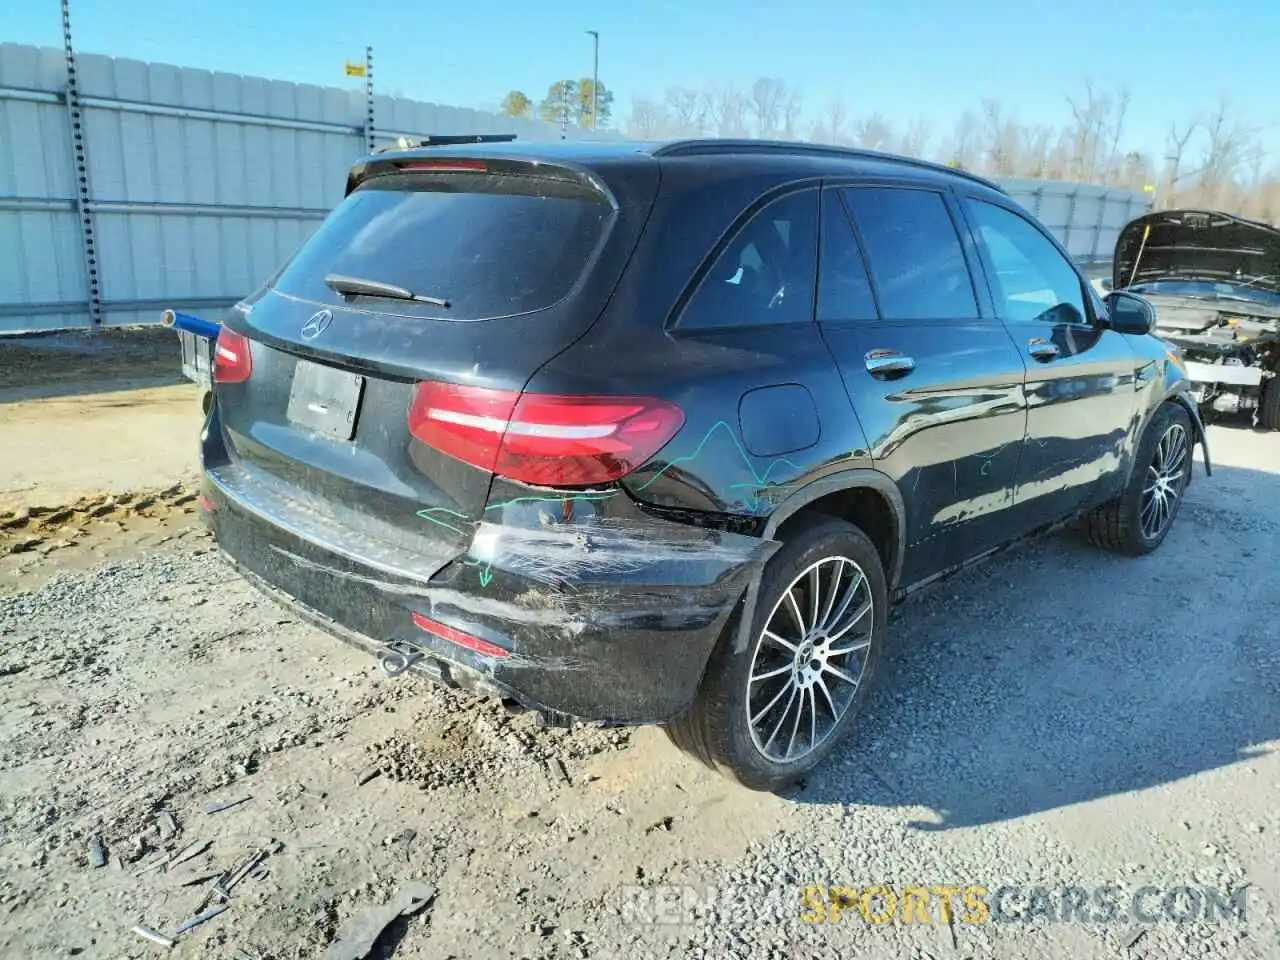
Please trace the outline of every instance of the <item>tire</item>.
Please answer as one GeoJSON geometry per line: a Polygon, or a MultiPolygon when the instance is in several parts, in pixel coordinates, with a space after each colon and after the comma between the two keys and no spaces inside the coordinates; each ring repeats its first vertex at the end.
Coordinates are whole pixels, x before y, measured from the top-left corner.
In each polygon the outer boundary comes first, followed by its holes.
{"type": "Polygon", "coordinates": [[[1135,556],[1145,555],[1155,550],[1164,540],[1176,519],[1193,466],[1194,439],[1189,414],[1176,402],[1167,402],[1158,409],[1145,430],[1139,443],[1130,478],[1122,493],[1085,516],[1085,532],[1094,545],[1119,553],[1135,556]],[[1163,495],[1149,489],[1157,477],[1162,478],[1163,495]],[[1177,438],[1180,429],[1182,456],[1175,466],[1177,438]],[[1163,500],[1164,507],[1153,506],[1152,500],[1163,500]],[[1169,438],[1169,445],[1161,446],[1164,438],[1169,438]]]}
{"type": "Polygon", "coordinates": [[[763,571],[746,651],[733,650],[738,634],[736,618],[716,645],[695,701],[666,727],[669,738],[681,749],[752,790],[775,791],[792,784],[818,765],[848,732],[863,701],[883,645],[888,609],[887,583],[880,557],[873,543],[860,529],[844,521],[823,519],[802,528],[784,543],[763,571]],[[842,629],[831,642],[823,641],[820,629],[803,636],[795,618],[797,610],[803,620],[842,629]],[[820,586],[816,618],[810,603],[814,569],[820,586]],[[747,703],[758,719],[754,734],[747,703]],[[750,683],[753,670],[767,675],[750,683]],[[787,598],[794,586],[795,610],[787,598]],[[870,609],[857,616],[869,601],[870,609]],[[798,700],[805,710],[793,707],[798,700]]]}
{"type": "Polygon", "coordinates": [[[1258,424],[1265,429],[1272,430],[1280,430],[1280,372],[1266,380],[1258,412],[1258,424]]]}

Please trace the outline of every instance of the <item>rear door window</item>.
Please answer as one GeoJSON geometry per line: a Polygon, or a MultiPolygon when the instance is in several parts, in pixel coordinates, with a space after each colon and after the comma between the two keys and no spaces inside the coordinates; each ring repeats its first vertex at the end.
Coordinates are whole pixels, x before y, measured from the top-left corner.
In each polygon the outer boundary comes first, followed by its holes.
{"type": "Polygon", "coordinates": [[[775,198],[749,219],[717,258],[682,313],[679,323],[680,328],[740,327],[812,322],[818,239],[818,190],[806,189],[775,198]]]}
{"type": "Polygon", "coordinates": [[[843,197],[860,233],[883,316],[885,320],[976,319],[979,315],[972,282],[957,230],[942,195],[935,191],[907,188],[861,187],[844,189],[843,197]]]}
{"type": "Polygon", "coordinates": [[[823,196],[822,227],[822,243],[817,305],[817,319],[822,322],[837,322],[876,319],[877,310],[866,267],[838,192],[834,190],[826,190],[823,196]]]}
{"type": "Polygon", "coordinates": [[[286,267],[275,284],[280,293],[326,303],[346,303],[367,310],[458,320],[476,320],[530,313],[551,306],[571,291],[599,246],[613,212],[603,196],[584,184],[527,176],[464,173],[391,175],[375,178],[352,192],[329,216],[286,267]],[[330,273],[393,284],[421,295],[448,301],[448,308],[401,300],[366,297],[344,298],[323,283],[330,273]]]}

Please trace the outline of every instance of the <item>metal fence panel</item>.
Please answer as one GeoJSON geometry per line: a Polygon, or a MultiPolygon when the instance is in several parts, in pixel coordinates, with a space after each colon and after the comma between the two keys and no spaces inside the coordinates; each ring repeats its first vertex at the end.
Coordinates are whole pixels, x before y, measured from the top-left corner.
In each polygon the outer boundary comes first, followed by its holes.
{"type": "MultiPolygon", "coordinates": [[[[65,84],[65,65],[61,50],[0,44],[0,88],[13,93],[0,100],[0,308],[14,304],[28,314],[17,318],[24,329],[57,329],[88,324],[87,287],[78,219],[71,199],[76,193],[72,177],[71,144],[67,111],[54,92],[65,84]]],[[[0,313],[0,332],[6,331],[16,318],[0,313]]]]}

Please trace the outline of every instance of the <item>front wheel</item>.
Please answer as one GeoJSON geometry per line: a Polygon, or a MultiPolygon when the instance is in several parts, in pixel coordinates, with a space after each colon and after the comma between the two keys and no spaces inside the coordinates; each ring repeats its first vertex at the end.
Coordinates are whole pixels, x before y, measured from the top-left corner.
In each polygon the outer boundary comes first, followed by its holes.
{"type": "Polygon", "coordinates": [[[1258,424],[1265,429],[1272,430],[1280,430],[1280,372],[1278,372],[1265,381],[1258,412],[1258,424]]]}
{"type": "Polygon", "coordinates": [[[666,728],[675,745],[750,788],[776,791],[794,782],[818,765],[847,733],[865,697],[873,667],[881,652],[887,616],[887,582],[876,546],[856,527],[840,520],[824,520],[808,526],[787,541],[764,569],[746,649],[734,650],[738,630],[728,630],[712,656],[699,692],[692,705],[666,728]]]}
{"type": "Polygon", "coordinates": [[[1175,402],[1167,402],[1159,408],[1148,425],[1139,443],[1133,470],[1128,483],[1120,495],[1099,507],[1086,517],[1085,528],[1089,539],[1096,545],[1113,551],[1136,556],[1152,552],[1164,541],[1176,517],[1191,473],[1193,461],[1192,427],[1187,411],[1175,402]]]}

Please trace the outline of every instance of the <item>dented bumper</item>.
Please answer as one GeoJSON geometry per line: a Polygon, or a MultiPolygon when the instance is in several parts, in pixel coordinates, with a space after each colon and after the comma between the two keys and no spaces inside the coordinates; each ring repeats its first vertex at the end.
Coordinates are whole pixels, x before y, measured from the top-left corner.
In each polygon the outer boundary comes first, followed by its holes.
{"type": "Polygon", "coordinates": [[[469,543],[452,555],[413,558],[401,547],[379,550],[355,529],[344,539],[339,528],[306,528],[229,467],[205,470],[204,515],[224,554],[255,585],[329,632],[398,663],[400,657],[437,682],[516,700],[524,707],[566,717],[622,723],[659,722],[673,717],[693,699],[711,652],[752,577],[778,544],[755,537],[646,516],[620,491],[570,495],[517,489],[496,497],[469,529],[469,543]]]}

